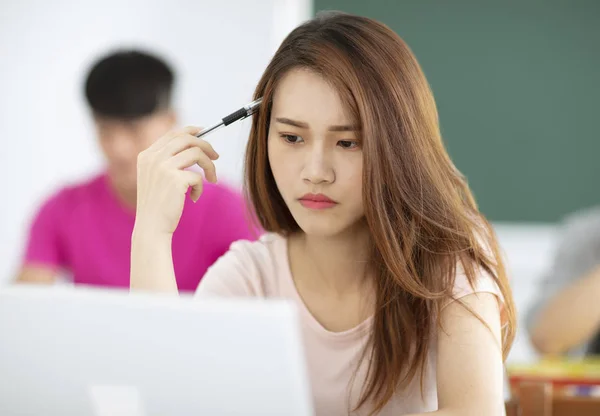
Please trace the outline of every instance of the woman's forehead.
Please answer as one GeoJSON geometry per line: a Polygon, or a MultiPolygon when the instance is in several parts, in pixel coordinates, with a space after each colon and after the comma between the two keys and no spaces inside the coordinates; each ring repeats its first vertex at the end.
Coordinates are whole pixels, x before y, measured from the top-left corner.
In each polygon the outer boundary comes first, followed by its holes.
{"type": "Polygon", "coordinates": [[[325,78],[313,71],[306,69],[293,69],[288,72],[279,82],[274,92],[272,113],[272,117],[283,117],[312,124],[325,125],[335,125],[352,124],[354,120],[344,104],[337,90],[325,78]]]}

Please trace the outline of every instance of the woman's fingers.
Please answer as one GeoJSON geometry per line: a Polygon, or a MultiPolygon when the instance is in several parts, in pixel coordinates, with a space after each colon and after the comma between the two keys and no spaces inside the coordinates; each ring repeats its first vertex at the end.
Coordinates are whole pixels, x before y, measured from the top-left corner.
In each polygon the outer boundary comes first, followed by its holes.
{"type": "Polygon", "coordinates": [[[175,138],[179,136],[189,135],[193,137],[203,129],[201,127],[193,126],[189,126],[178,130],[174,130],[167,133],[150,146],[148,149],[158,151],[162,149],[175,138]]]}
{"type": "Polygon", "coordinates": [[[197,163],[203,170],[208,181],[216,182],[217,178],[213,160],[219,157],[209,143],[194,136],[201,129],[197,127],[189,127],[184,129],[167,133],[159,139],[151,146],[138,155],[137,171],[138,185],[138,203],[136,209],[136,222],[137,226],[155,230],[157,232],[171,234],[175,231],[182,214],[186,194],[191,186],[191,198],[196,202],[201,195],[203,188],[203,174],[185,169],[197,163]]]}
{"type": "Polygon", "coordinates": [[[190,195],[191,199],[196,203],[202,193],[203,185],[203,180],[202,175],[196,172],[190,171],[181,171],[180,174],[183,180],[192,189],[190,195]]]}
{"type": "Polygon", "coordinates": [[[205,173],[206,179],[210,182],[216,183],[217,179],[215,165],[206,153],[198,147],[190,147],[171,157],[168,163],[175,168],[180,170],[188,168],[196,164],[202,168],[205,173]]]}
{"type": "Polygon", "coordinates": [[[188,134],[182,134],[170,139],[170,141],[165,144],[161,152],[168,156],[173,156],[189,148],[196,147],[200,148],[205,153],[209,156],[210,159],[214,160],[218,159],[219,155],[208,142],[188,134]]]}

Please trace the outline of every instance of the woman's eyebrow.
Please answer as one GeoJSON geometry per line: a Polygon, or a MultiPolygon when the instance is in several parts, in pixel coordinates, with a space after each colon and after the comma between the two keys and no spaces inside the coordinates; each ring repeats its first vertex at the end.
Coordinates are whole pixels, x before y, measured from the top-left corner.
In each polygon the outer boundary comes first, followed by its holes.
{"type": "MultiPolygon", "coordinates": [[[[299,121],[284,117],[279,117],[274,120],[280,123],[304,129],[309,129],[309,124],[305,122],[299,121]]],[[[358,131],[360,127],[353,125],[333,125],[328,128],[329,131],[336,132],[358,131]]]]}
{"type": "Polygon", "coordinates": [[[290,125],[299,128],[308,129],[309,127],[308,123],[303,122],[294,120],[287,118],[276,118],[276,121],[280,123],[290,125]]]}

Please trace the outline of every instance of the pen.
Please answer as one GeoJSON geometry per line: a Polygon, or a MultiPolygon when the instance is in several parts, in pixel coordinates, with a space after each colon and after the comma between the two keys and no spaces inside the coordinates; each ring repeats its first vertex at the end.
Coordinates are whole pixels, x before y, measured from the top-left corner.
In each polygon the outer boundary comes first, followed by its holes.
{"type": "Polygon", "coordinates": [[[236,121],[244,119],[255,113],[258,109],[262,101],[262,98],[260,98],[235,111],[221,119],[221,121],[217,123],[212,126],[205,129],[196,134],[196,137],[201,137],[217,129],[222,126],[226,126],[236,121]]]}

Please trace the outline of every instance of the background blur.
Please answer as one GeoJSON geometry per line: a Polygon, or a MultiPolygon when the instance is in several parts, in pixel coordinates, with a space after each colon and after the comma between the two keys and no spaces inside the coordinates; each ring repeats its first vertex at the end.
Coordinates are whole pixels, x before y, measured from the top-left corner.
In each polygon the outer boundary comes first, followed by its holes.
{"type": "MultiPolygon", "coordinates": [[[[181,125],[209,125],[251,101],[252,94],[261,74],[284,37],[297,25],[311,16],[312,3],[308,0],[218,0],[66,0],[51,2],[40,0],[0,0],[0,136],[4,145],[0,152],[0,188],[2,192],[0,211],[0,283],[5,283],[14,278],[30,219],[41,202],[61,186],[90,176],[102,168],[102,160],[83,92],[83,85],[86,74],[94,60],[115,48],[139,47],[164,57],[176,71],[175,107],[179,112],[181,125]]],[[[206,137],[221,156],[216,165],[222,179],[234,185],[241,185],[242,159],[249,123],[248,119],[206,137]]]]}
{"type": "MultiPolygon", "coordinates": [[[[259,77],[279,43],[290,30],[318,10],[335,9],[373,17],[391,26],[412,47],[431,84],[438,104],[443,135],[456,165],[468,177],[482,210],[496,225],[506,255],[518,308],[524,312],[552,256],[560,220],[570,212],[600,204],[600,140],[596,115],[600,93],[600,1],[596,0],[363,0],[176,0],[82,1],[0,0],[0,134],[3,146],[0,155],[1,204],[0,209],[0,284],[8,283],[14,276],[31,215],[42,200],[60,186],[95,173],[102,166],[91,122],[85,106],[81,83],[92,60],[116,47],[142,47],[166,58],[177,69],[178,87],[175,102],[183,124],[208,125],[248,102],[259,77]]],[[[221,130],[208,138],[222,156],[217,165],[222,177],[239,186],[241,182],[242,157],[249,121],[221,130]]],[[[535,356],[522,330],[508,361],[526,361],[535,356]]]]}

